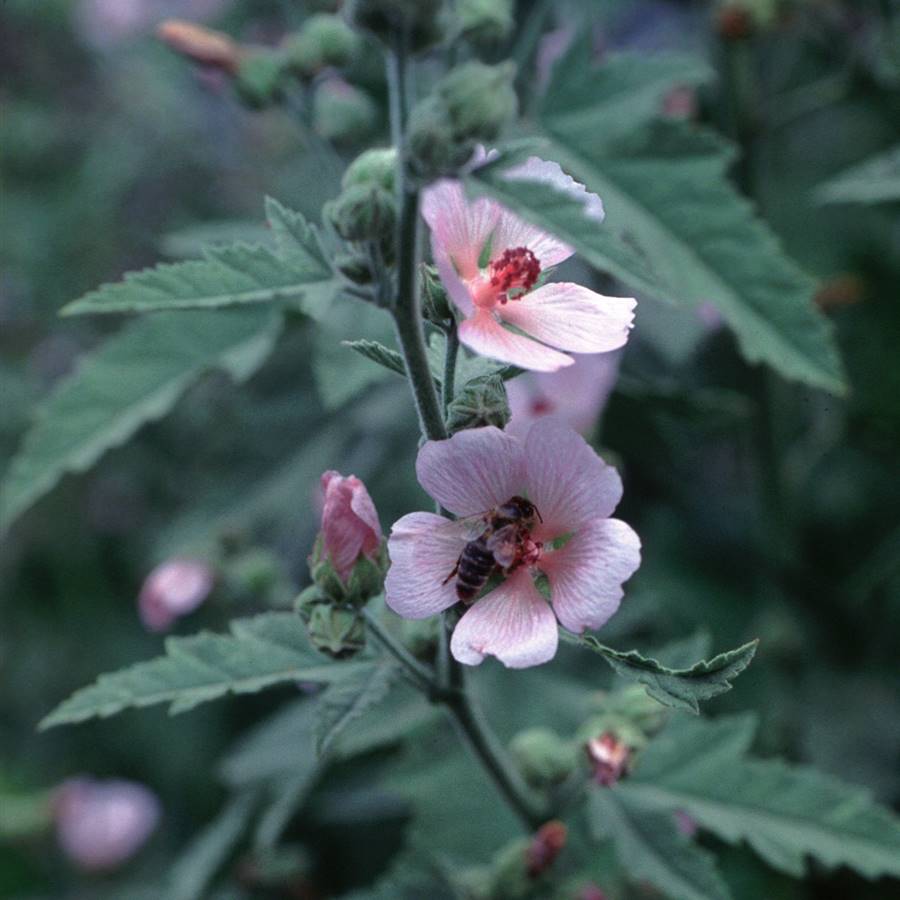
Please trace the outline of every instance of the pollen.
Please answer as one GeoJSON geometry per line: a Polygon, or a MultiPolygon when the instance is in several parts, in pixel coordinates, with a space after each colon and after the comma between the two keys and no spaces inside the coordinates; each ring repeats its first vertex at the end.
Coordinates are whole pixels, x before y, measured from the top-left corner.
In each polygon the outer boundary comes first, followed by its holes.
{"type": "Polygon", "coordinates": [[[532,251],[524,247],[506,249],[502,255],[490,262],[490,283],[500,296],[500,302],[504,303],[511,299],[516,299],[507,295],[510,290],[518,290],[524,293],[530,290],[537,281],[541,271],[540,263],[532,251]]]}

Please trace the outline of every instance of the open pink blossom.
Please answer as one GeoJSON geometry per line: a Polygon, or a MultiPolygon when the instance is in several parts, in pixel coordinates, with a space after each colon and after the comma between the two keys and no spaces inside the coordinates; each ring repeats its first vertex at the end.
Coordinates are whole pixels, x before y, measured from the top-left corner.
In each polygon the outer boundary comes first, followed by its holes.
{"type": "Polygon", "coordinates": [[[324,496],[322,516],[322,531],[323,549],[341,579],[347,580],[358,558],[363,555],[373,558],[377,556],[382,539],[382,532],[375,506],[363,482],[354,475],[344,477],[335,471],[327,471],[321,477],[321,485],[324,496]]]}
{"type": "Polygon", "coordinates": [[[200,560],[174,558],[164,562],[152,570],[143,583],[138,600],[139,614],[144,625],[149,631],[160,632],[170,629],[177,619],[195,610],[205,601],[213,588],[215,577],[210,565],[200,560]]]}
{"type": "MultiPolygon", "coordinates": [[[[557,620],[573,633],[602,626],[616,611],[623,595],[622,584],[636,571],[640,561],[640,541],[625,522],[609,518],[621,498],[622,486],[617,472],[600,458],[578,433],[551,416],[538,420],[522,439],[492,426],[462,431],[447,440],[426,443],[418,453],[417,479],[434,499],[457,517],[478,516],[519,496],[527,496],[543,519],[531,531],[520,556],[506,569],[504,581],[468,608],[454,630],[450,649],[458,661],[475,666],[490,654],[516,669],[546,662],[555,655],[558,641],[557,620]],[[546,575],[550,596],[549,604],[534,581],[541,574],[546,575]]],[[[385,584],[386,602],[400,616],[416,619],[433,615],[459,602],[452,573],[463,549],[472,536],[471,521],[454,521],[425,511],[408,514],[394,524],[388,543],[391,565],[385,584]]]]}
{"type": "Polygon", "coordinates": [[[56,792],[54,800],[54,815],[57,838],[64,853],[80,868],[91,871],[112,869],[123,863],[143,845],[157,826],[160,816],[160,804],[155,795],[141,784],[118,779],[101,781],[79,776],[64,782],[56,792]]]}
{"type": "MultiPolygon", "coordinates": [[[[598,353],[614,350],[626,342],[633,318],[635,299],[604,296],[572,282],[539,283],[547,270],[573,255],[573,249],[550,234],[525,222],[496,202],[483,198],[469,202],[459,181],[444,178],[423,193],[423,215],[431,229],[433,258],[448,295],[464,317],[459,326],[459,339],[476,353],[531,370],[554,371],[574,362],[567,353],[598,353]]],[[[564,173],[557,164],[534,157],[506,172],[509,178],[549,184],[573,197],[583,205],[586,216],[599,224],[605,215],[600,199],[564,173]]]]}
{"type": "Polygon", "coordinates": [[[506,429],[515,434],[524,434],[536,420],[548,415],[554,415],[582,434],[588,434],[593,430],[617,379],[621,353],[596,355],[577,355],[573,365],[553,373],[527,372],[506,383],[506,389],[512,418],[506,429]]]}

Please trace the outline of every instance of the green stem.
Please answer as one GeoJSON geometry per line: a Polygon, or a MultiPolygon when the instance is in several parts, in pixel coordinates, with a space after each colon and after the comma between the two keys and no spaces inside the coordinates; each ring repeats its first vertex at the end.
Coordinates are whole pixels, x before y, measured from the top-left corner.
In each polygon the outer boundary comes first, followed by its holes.
{"type": "Polygon", "coordinates": [[[455,393],[455,377],[459,346],[459,340],[456,325],[454,321],[446,332],[444,366],[442,388],[442,404],[445,416],[455,393]]]}
{"type": "Polygon", "coordinates": [[[402,664],[418,687],[425,693],[430,695],[434,688],[434,677],[430,670],[410,653],[405,646],[388,632],[368,609],[363,609],[361,614],[369,629],[380,643],[402,664]]]}
{"type": "Polygon", "coordinates": [[[482,764],[509,805],[519,818],[527,831],[534,832],[546,820],[546,816],[534,805],[527,787],[489,729],[465,688],[462,682],[460,688],[448,694],[444,702],[464,740],[482,764]]]}

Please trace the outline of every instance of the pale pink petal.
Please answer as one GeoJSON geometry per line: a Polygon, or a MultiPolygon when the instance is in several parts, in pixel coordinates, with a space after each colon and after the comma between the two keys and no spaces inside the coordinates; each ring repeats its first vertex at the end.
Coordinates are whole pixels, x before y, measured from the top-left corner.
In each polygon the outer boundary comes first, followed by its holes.
{"type": "Polygon", "coordinates": [[[484,512],[505,502],[521,491],[524,477],[523,450],[521,442],[493,426],[460,431],[447,440],[426,442],[419,452],[416,464],[417,477],[423,488],[446,509],[458,516],[469,516],[484,512]]]}
{"type": "Polygon", "coordinates": [[[209,565],[199,560],[175,558],[165,561],[151,571],[142,585],[138,599],[138,607],[141,620],[148,630],[156,632],[166,631],[181,617],[195,610],[206,600],[213,588],[215,576],[209,565]]]}
{"type": "Polygon", "coordinates": [[[467,539],[465,526],[435,514],[424,512],[416,512],[404,516],[394,524],[388,542],[388,550],[391,562],[385,581],[385,599],[388,606],[400,616],[413,619],[426,618],[454,605],[458,600],[453,579],[444,583],[454,568],[467,539]]]}
{"type": "Polygon", "coordinates": [[[474,316],[465,320],[460,324],[458,332],[461,342],[478,354],[506,363],[537,371],[555,371],[574,362],[570,357],[529,338],[515,333],[503,327],[488,310],[479,309],[474,316]]]}
{"type": "Polygon", "coordinates": [[[496,308],[502,319],[538,339],[566,351],[578,353],[598,353],[611,351],[625,345],[632,324],[636,299],[604,296],[578,284],[554,281],[496,308]]]}
{"type": "MultiPolygon", "coordinates": [[[[496,224],[491,243],[491,258],[497,257],[507,248],[526,247],[534,253],[544,269],[557,265],[572,255],[573,249],[567,244],[546,232],[525,222],[509,211],[504,211],[496,224]]],[[[522,164],[511,168],[504,173],[505,178],[517,180],[529,180],[549,184],[583,204],[585,215],[599,224],[604,218],[603,206],[599,197],[592,193],[564,172],[557,163],[532,157],[522,164]]]]}
{"type": "Polygon", "coordinates": [[[485,197],[472,201],[467,200],[461,181],[442,179],[424,190],[422,200],[422,214],[432,232],[432,244],[436,261],[439,255],[446,254],[455,266],[457,272],[464,279],[470,279],[478,275],[478,260],[487,239],[495,227],[500,211],[499,205],[485,197]]]}
{"type": "Polygon", "coordinates": [[[593,519],[609,517],[622,497],[622,483],[616,470],[604,462],[580,435],[555,417],[549,416],[536,421],[525,438],[526,483],[529,498],[537,507],[544,522],[536,531],[537,540],[554,538],[577,529],[593,519]]]}
{"type": "Polygon", "coordinates": [[[640,540],[630,526],[618,519],[597,519],[582,526],[561,549],[545,553],[539,564],[550,581],[553,608],[563,626],[576,633],[601,627],[617,610],[623,595],[622,585],[637,569],[640,563],[640,540]]]}
{"type": "Polygon", "coordinates": [[[433,239],[433,259],[441,281],[445,288],[451,300],[466,317],[472,315],[475,309],[469,288],[461,279],[447,253],[441,247],[436,246],[433,239]]]}
{"type": "Polygon", "coordinates": [[[477,601],[463,616],[455,628],[451,640],[451,652],[459,662],[469,665],[477,665],[488,655],[494,655],[508,668],[524,668],[549,661],[556,653],[558,638],[556,619],[550,607],[535,587],[529,571],[523,567],[487,596],[477,601]]]}
{"type": "Polygon", "coordinates": [[[617,379],[621,352],[575,356],[574,365],[552,373],[525,373],[507,382],[506,387],[512,418],[506,428],[507,432],[524,438],[533,423],[539,418],[552,414],[584,435],[593,431],[617,379]]]}

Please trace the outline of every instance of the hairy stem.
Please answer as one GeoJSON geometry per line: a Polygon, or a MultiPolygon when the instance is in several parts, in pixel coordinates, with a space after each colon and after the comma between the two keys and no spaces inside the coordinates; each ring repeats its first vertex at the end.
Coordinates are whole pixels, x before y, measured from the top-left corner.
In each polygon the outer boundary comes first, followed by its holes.
{"type": "Polygon", "coordinates": [[[455,377],[457,360],[459,348],[459,339],[455,322],[447,329],[445,340],[445,351],[442,390],[442,403],[445,415],[454,396],[455,390],[455,377]]]}
{"type": "Polygon", "coordinates": [[[488,727],[461,680],[459,689],[450,692],[444,701],[462,737],[482,764],[504,798],[519,818],[527,831],[533,832],[547,819],[533,802],[528,788],[488,727]]]}
{"type": "Polygon", "coordinates": [[[376,638],[404,667],[418,688],[430,696],[434,688],[434,678],[432,672],[412,655],[403,644],[391,635],[368,609],[364,609],[361,614],[368,628],[376,638]]]}

